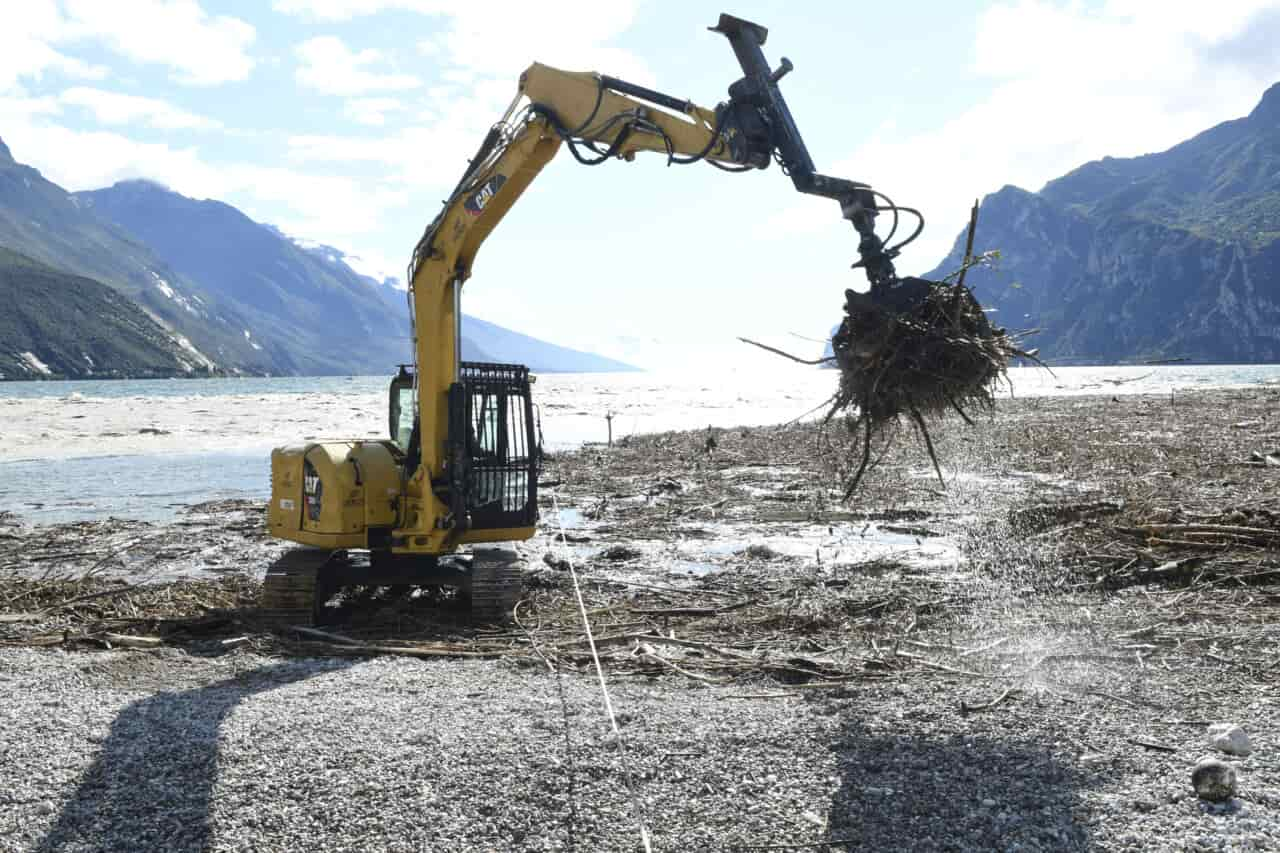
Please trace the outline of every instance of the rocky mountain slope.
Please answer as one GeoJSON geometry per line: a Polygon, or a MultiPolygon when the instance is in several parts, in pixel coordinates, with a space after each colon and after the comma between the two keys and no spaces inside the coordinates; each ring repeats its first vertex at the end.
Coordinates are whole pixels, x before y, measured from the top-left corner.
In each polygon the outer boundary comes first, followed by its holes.
{"type": "MultiPolygon", "coordinates": [[[[462,327],[462,358],[471,361],[506,362],[523,364],[538,372],[599,372],[634,371],[636,367],[618,360],[549,343],[464,313],[462,327]]],[[[397,278],[379,277],[358,272],[357,259],[351,258],[335,247],[294,240],[296,244],[330,264],[340,264],[350,267],[392,311],[407,315],[406,292],[397,278]]]]}
{"type": "MultiPolygon", "coordinates": [[[[1128,159],[1108,158],[1084,165],[1033,193],[1010,185],[983,199],[976,246],[1002,252],[998,270],[972,269],[967,280],[985,306],[998,309],[993,318],[1009,328],[1040,328],[1034,342],[1046,357],[1059,363],[1181,358],[1203,362],[1280,362],[1280,84],[1274,85],[1249,116],[1223,123],[1166,151],[1128,159]]],[[[949,256],[928,277],[939,277],[960,267],[964,243],[962,233],[949,256]]]]}
{"type": "MultiPolygon", "coordinates": [[[[224,370],[251,373],[271,372],[276,367],[242,334],[247,322],[234,307],[171,269],[153,251],[132,236],[86,209],[78,199],[48,180],[35,169],[16,162],[8,148],[0,140],[0,245],[55,268],[109,285],[128,297],[179,341],[197,351],[201,363],[209,362],[224,370]]],[[[0,339],[0,348],[13,348],[0,339]]]]}
{"type": "Polygon", "coordinates": [[[134,180],[72,196],[84,207],[117,225],[143,242],[177,272],[235,305],[247,321],[240,333],[261,348],[279,374],[385,373],[411,358],[407,310],[393,311],[347,264],[328,260],[300,247],[273,229],[255,222],[234,207],[218,201],[190,199],[149,181],[134,180]]]}
{"type": "Polygon", "coordinates": [[[184,348],[143,310],[119,292],[97,281],[63,272],[17,253],[0,247],[0,351],[0,379],[59,378],[158,377],[207,374],[207,366],[191,348],[184,348]]]}
{"type": "MultiPolygon", "coordinates": [[[[138,237],[174,269],[232,302],[254,323],[253,339],[264,347],[283,372],[309,374],[352,373],[378,374],[392,372],[395,365],[412,360],[410,327],[405,293],[390,279],[381,280],[356,272],[342,251],[330,246],[292,239],[275,227],[255,222],[234,207],[218,201],[190,199],[147,180],[123,181],[109,188],[74,194],[83,205],[138,237]]],[[[463,357],[468,360],[513,361],[544,371],[592,371],[628,369],[626,364],[556,346],[465,315],[463,322],[463,357]]]]}

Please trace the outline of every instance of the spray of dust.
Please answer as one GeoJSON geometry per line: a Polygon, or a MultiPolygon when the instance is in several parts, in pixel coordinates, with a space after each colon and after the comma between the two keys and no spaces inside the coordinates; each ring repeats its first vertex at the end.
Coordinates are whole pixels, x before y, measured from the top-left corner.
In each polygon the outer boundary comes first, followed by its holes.
{"type": "MultiPolygon", "coordinates": [[[[1073,594],[1062,560],[1061,537],[1052,529],[1037,529],[1019,521],[1017,510],[1036,505],[1057,505],[1081,500],[1083,487],[1022,471],[992,471],[989,460],[981,463],[972,443],[953,443],[947,449],[945,475],[947,483],[942,511],[958,519],[963,533],[957,538],[965,563],[962,574],[968,580],[956,590],[960,602],[944,646],[950,649],[947,664],[961,670],[998,678],[1005,686],[1035,693],[1081,693],[1104,689],[1113,679],[1106,664],[1120,660],[1096,627],[1096,600],[1073,594]]],[[[923,468],[915,473],[924,478],[933,473],[923,468]]]]}

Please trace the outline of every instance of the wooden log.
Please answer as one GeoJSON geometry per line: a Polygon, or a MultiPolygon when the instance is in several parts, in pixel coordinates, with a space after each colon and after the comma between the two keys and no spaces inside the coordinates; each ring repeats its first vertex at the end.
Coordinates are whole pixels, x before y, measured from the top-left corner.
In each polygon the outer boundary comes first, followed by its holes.
{"type": "Polygon", "coordinates": [[[163,640],[158,637],[136,636],[105,632],[100,635],[101,639],[110,645],[124,648],[145,649],[156,648],[162,644],[163,640]]]}

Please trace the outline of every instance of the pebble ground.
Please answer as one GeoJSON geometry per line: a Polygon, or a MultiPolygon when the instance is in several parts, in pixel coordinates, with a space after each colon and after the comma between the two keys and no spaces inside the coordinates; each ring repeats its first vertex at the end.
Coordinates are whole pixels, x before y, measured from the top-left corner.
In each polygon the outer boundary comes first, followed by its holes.
{"type": "Polygon", "coordinates": [[[278,660],[241,652],[202,658],[176,650],[74,653],[0,649],[0,851],[356,851],[632,851],[642,849],[627,782],[628,770],[657,851],[742,850],[809,844],[813,850],[1280,850],[1280,765],[1276,756],[1275,694],[1241,682],[1219,684],[1214,706],[1249,729],[1256,752],[1237,761],[1242,796],[1214,807],[1191,795],[1189,770],[1207,750],[1201,708],[1176,709],[1176,678],[1151,695],[1159,702],[1134,706],[1103,696],[1019,690],[989,711],[962,713],[958,703],[993,699],[995,688],[963,678],[870,679],[840,693],[762,686],[704,687],[680,679],[614,679],[611,688],[622,725],[625,751],[610,736],[594,679],[501,662],[325,659],[278,660]]]}

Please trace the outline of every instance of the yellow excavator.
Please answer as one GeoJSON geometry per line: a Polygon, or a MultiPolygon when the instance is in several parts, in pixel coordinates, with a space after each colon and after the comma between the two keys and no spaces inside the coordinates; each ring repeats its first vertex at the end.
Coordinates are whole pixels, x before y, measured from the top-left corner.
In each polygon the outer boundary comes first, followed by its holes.
{"type": "Polygon", "coordinates": [[[586,166],[654,151],[674,166],[704,162],[730,172],[764,169],[775,160],[799,191],[833,199],[860,236],[858,267],[866,269],[873,297],[891,301],[905,294],[891,262],[908,239],[889,247],[874,231],[881,211],[904,212],[868,185],[818,174],[778,86],[793,66],[786,58],[772,70],[762,51],[768,32],[763,26],[723,14],[712,30],[727,37],[744,75],[729,87],[729,99],[711,109],[602,74],[567,72],[536,63],[521,75],[516,99],[487,134],[462,177],[415,247],[408,273],[414,364],[402,366],[390,385],[388,440],[323,441],[273,450],[268,528],[272,536],[309,546],[287,554],[267,571],[262,607],[325,621],[325,604],[342,586],[445,586],[469,593],[473,621],[491,623],[506,619],[520,593],[521,567],[516,551],[501,545],[533,537],[538,519],[537,480],[541,455],[530,392],[533,379],[525,365],[464,362],[460,356],[461,291],[483,242],[562,146],[586,166]],[[333,559],[355,550],[362,559],[333,559]]]}

